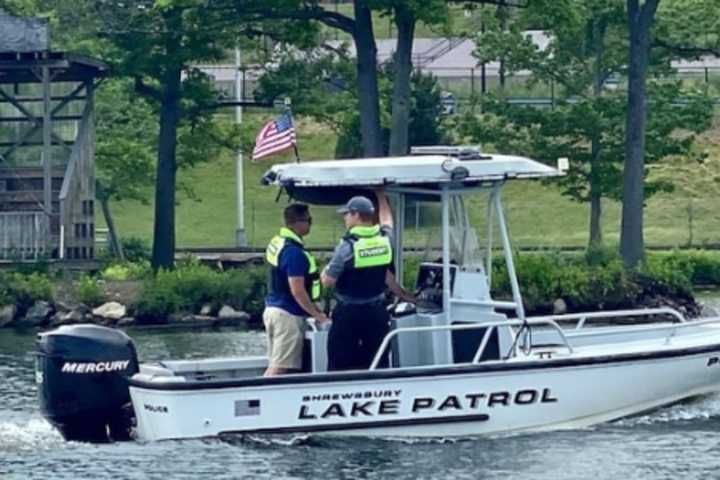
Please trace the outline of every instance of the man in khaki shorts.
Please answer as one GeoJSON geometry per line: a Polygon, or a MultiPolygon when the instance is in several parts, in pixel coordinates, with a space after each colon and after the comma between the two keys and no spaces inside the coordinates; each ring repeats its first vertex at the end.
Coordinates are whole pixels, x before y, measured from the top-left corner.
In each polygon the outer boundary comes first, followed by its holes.
{"type": "Polygon", "coordinates": [[[265,301],[266,306],[263,315],[268,341],[268,353],[269,365],[264,376],[277,375],[301,370],[305,325],[305,317],[310,316],[323,323],[331,320],[313,303],[320,298],[320,280],[316,262],[313,256],[305,250],[302,238],[310,232],[312,220],[307,205],[293,203],[284,210],[285,227],[270,241],[266,250],[266,260],[269,264],[269,291],[265,301]]]}

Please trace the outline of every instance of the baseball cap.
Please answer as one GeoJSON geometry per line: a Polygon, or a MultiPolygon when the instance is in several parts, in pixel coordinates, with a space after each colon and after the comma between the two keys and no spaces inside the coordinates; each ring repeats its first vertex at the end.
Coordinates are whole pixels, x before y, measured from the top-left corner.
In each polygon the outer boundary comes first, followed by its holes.
{"type": "Polygon", "coordinates": [[[350,212],[356,212],[370,214],[374,213],[375,209],[373,204],[371,200],[366,197],[362,196],[355,196],[350,199],[345,206],[338,209],[337,212],[343,214],[350,212]]]}

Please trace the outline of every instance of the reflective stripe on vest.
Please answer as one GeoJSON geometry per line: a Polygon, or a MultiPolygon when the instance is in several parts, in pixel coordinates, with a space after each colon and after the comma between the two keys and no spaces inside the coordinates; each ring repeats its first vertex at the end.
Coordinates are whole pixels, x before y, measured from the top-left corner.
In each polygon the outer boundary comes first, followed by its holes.
{"type": "Polygon", "coordinates": [[[315,258],[308,252],[304,248],[304,244],[301,238],[290,229],[283,227],[278,235],[272,238],[266,249],[266,261],[274,268],[278,268],[280,255],[287,244],[289,240],[296,244],[301,248],[307,259],[309,264],[309,268],[305,278],[306,287],[312,301],[320,299],[321,289],[320,279],[315,258]]]}
{"type": "Polygon", "coordinates": [[[367,226],[357,226],[350,229],[349,235],[357,239],[352,243],[353,249],[353,266],[358,269],[390,265],[392,261],[392,250],[389,238],[381,233],[379,225],[369,227],[367,226]]]}
{"type": "Polygon", "coordinates": [[[321,287],[320,276],[318,270],[316,261],[314,257],[307,251],[303,250],[303,251],[307,258],[309,263],[309,268],[308,275],[311,281],[310,294],[311,300],[316,301],[320,299],[321,291],[321,287]]]}

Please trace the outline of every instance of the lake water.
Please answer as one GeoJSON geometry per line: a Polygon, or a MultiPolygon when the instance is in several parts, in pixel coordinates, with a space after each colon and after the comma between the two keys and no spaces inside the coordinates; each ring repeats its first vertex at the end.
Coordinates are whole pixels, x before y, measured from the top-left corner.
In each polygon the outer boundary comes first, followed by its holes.
{"type": "MultiPolygon", "coordinates": [[[[39,415],[36,403],[32,353],[35,336],[0,330],[0,480],[27,479],[234,479],[238,478],[281,479],[299,478],[424,479],[586,479],[711,479],[720,477],[720,394],[659,410],[647,415],[581,430],[491,438],[469,438],[450,441],[411,441],[303,436],[265,436],[227,440],[202,440],[172,441],[143,445],[132,443],[91,445],[64,441],[39,415]]],[[[264,352],[263,333],[226,330],[218,332],[131,332],[143,361],[167,358],[195,358],[214,355],[260,354],[264,352]]],[[[707,303],[720,311],[720,295],[705,297],[707,303]]]]}

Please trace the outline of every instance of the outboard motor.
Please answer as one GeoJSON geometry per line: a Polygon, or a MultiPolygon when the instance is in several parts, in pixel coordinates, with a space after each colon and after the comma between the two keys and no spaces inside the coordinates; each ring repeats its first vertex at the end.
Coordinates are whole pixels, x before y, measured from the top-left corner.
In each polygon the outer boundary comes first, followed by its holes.
{"type": "Polygon", "coordinates": [[[137,354],[132,341],[124,332],[96,325],[82,324],[62,327],[38,335],[36,357],[36,378],[41,410],[44,417],[59,430],[66,440],[93,442],[107,442],[113,440],[126,440],[130,438],[132,410],[128,381],[131,376],[138,372],[137,354]]]}

